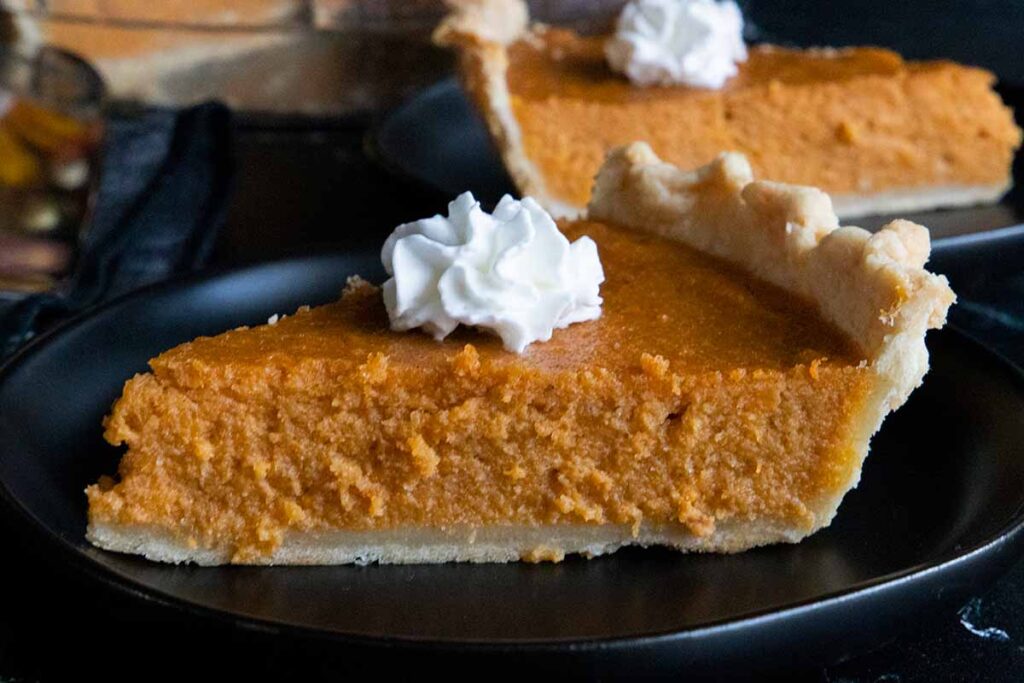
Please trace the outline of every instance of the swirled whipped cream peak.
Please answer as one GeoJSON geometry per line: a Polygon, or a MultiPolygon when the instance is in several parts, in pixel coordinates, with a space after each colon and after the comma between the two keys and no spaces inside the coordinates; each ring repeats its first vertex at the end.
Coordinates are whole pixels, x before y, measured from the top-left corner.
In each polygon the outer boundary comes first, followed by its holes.
{"type": "Polygon", "coordinates": [[[383,297],[393,330],[404,331],[419,327],[441,341],[460,324],[481,328],[499,336],[507,350],[522,353],[532,342],[549,340],[554,330],[600,317],[602,301],[598,288],[605,278],[594,241],[584,236],[571,243],[558,229],[552,218],[531,198],[516,201],[506,194],[489,215],[470,193],[466,191],[449,204],[447,217],[438,215],[398,226],[383,244],[382,262],[390,278],[383,284],[383,297]]]}
{"type": "Polygon", "coordinates": [[[717,89],[738,72],[737,63],[747,60],[747,51],[742,36],[744,18],[733,0],[632,0],[623,9],[618,20],[615,34],[606,42],[605,51],[609,65],[638,85],[686,85],[700,88],[717,89]]]}

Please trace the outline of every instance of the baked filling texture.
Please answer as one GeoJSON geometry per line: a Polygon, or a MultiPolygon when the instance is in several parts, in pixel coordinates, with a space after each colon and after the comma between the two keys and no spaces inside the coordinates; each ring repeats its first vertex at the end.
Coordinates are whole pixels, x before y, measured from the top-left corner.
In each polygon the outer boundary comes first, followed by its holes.
{"type": "Polygon", "coordinates": [[[588,235],[597,242],[606,275],[602,318],[569,327],[520,355],[503,350],[497,338],[462,329],[440,343],[419,332],[392,332],[377,287],[354,277],[338,303],[300,311],[271,325],[241,329],[181,345],[151,360],[151,372],[131,378],[105,423],[107,441],[128,446],[117,475],[88,488],[90,540],[103,547],[167,561],[297,563],[559,560],[567,553],[601,554],[629,544],[663,544],[686,550],[736,551],[767,543],[797,540],[829,523],[844,493],[855,485],[872,435],[886,413],[902,403],[927,370],[924,330],[942,325],[953,296],[944,279],[922,269],[929,247],[925,228],[898,221],[873,236],[857,228],[839,228],[827,196],[815,190],[754,181],[743,157],[728,154],[691,174],[662,163],[645,144],[614,151],[600,172],[588,218],[559,225],[568,237],[588,235]]]}
{"type": "Polygon", "coordinates": [[[906,62],[895,52],[878,48],[792,50],[773,46],[756,46],[721,91],[678,86],[640,87],[609,70],[602,49],[607,36],[581,36],[569,30],[529,24],[521,3],[484,1],[459,8],[437,31],[437,42],[458,48],[462,80],[485,119],[519,190],[563,215],[573,215],[588,203],[593,177],[610,149],[638,140],[646,140],[660,157],[684,169],[707,164],[724,150],[744,153],[758,177],[817,187],[831,194],[840,217],[996,200],[1010,187],[1012,160],[1022,138],[1011,112],[992,89],[996,77],[987,71],[946,61],[906,62]]]}

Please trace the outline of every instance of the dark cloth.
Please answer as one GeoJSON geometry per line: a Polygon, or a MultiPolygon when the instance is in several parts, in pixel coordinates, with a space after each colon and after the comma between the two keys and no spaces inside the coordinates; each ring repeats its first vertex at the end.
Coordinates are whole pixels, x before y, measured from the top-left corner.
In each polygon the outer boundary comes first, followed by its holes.
{"type": "Polygon", "coordinates": [[[99,189],[95,210],[82,243],[78,267],[65,288],[0,304],[0,359],[7,356],[46,327],[63,318],[128,291],[205,264],[223,220],[233,172],[230,113],[222,105],[210,103],[183,110],[148,109],[131,115],[114,116],[108,121],[99,189]]]}

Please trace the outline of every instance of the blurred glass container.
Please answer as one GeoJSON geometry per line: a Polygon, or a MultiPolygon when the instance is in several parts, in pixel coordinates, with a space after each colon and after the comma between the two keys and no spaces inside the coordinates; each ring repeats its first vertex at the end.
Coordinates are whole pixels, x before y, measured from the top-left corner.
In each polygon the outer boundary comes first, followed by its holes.
{"type": "Polygon", "coordinates": [[[45,291],[59,287],[73,270],[98,186],[99,156],[103,133],[104,83],[96,71],[80,58],[57,48],[43,47],[28,55],[0,47],[0,297],[45,291]]]}

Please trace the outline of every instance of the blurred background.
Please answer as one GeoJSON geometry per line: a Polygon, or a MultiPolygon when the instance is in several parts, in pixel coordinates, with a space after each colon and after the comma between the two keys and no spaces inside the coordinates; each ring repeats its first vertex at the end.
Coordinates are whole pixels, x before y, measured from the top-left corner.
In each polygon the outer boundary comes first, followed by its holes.
{"type": "MultiPolygon", "coordinates": [[[[8,12],[6,36],[30,44],[43,42],[71,50],[93,63],[104,77],[114,98],[180,106],[215,97],[244,112],[325,116],[372,111],[393,104],[417,88],[436,80],[450,69],[450,56],[428,44],[430,32],[445,8],[440,0],[6,0],[0,3],[8,12]]],[[[800,45],[876,44],[895,48],[910,58],[945,57],[990,68],[1005,79],[1024,83],[1024,62],[1019,41],[1024,32],[1024,4],[1016,0],[924,0],[920,1],[852,0],[825,2],[818,0],[741,0],[750,39],[800,45]]],[[[603,26],[613,19],[624,0],[529,0],[532,16],[544,22],[568,24],[584,29],[603,26]]]]}
{"type": "MultiPolygon", "coordinates": [[[[430,32],[444,11],[443,0],[1,0],[4,41],[23,51],[45,44],[68,50],[90,62],[105,80],[113,113],[121,117],[130,106],[180,108],[215,99],[231,108],[230,156],[236,162],[224,222],[214,247],[220,261],[235,263],[273,256],[302,247],[354,240],[374,243],[388,225],[444,207],[444,200],[386,175],[363,154],[363,135],[376,119],[416,91],[452,73],[451,55],[430,45],[430,32]],[[397,192],[403,193],[403,202],[388,201],[397,192]]],[[[886,0],[739,0],[747,20],[747,39],[800,46],[870,44],[892,47],[911,58],[950,58],[991,69],[1006,83],[1024,84],[1024,59],[1020,58],[1020,39],[1024,34],[1024,3],[1014,0],[929,0],[893,2],[886,0]]],[[[610,24],[624,0],[529,0],[532,17],[591,31],[610,24]]]]}

